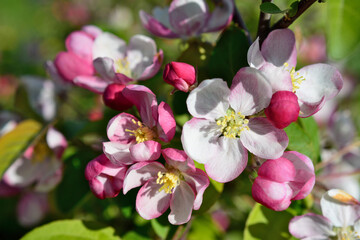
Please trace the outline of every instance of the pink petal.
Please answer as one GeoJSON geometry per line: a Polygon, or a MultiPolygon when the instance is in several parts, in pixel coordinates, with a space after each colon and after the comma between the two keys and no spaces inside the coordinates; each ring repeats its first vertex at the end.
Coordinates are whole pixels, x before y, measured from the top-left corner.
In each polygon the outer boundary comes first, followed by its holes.
{"type": "Polygon", "coordinates": [[[282,67],[285,62],[287,62],[291,68],[296,66],[296,54],[295,35],[291,30],[287,29],[278,29],[272,31],[267,37],[262,44],[261,51],[266,61],[269,62],[278,67],[282,67]]]}
{"type": "Polygon", "coordinates": [[[312,103],[308,103],[304,101],[299,99],[299,103],[300,109],[299,117],[305,118],[311,116],[316,113],[320,110],[321,110],[325,103],[325,97],[323,97],[323,98],[318,101],[320,102],[312,103]]]}
{"type": "Polygon", "coordinates": [[[34,186],[34,191],[39,192],[48,192],[52,190],[59,184],[62,179],[63,173],[63,164],[61,160],[59,159],[51,158],[53,159],[47,159],[44,161],[45,162],[38,167],[41,168],[41,171],[43,174],[39,176],[35,185],[34,186]]]}
{"type": "Polygon", "coordinates": [[[231,91],[229,99],[230,105],[236,112],[240,112],[246,116],[252,115],[260,111],[268,106],[270,102],[272,94],[272,90],[271,87],[261,73],[261,72],[254,68],[244,67],[239,70],[233,79],[233,81],[230,90],[231,91]]]}
{"type": "Polygon", "coordinates": [[[139,78],[136,80],[145,80],[154,77],[161,67],[163,60],[163,51],[160,49],[158,53],[157,52],[153,58],[153,60],[152,64],[146,67],[139,78]]]}
{"type": "Polygon", "coordinates": [[[252,187],[252,195],[254,200],[271,209],[275,211],[282,211],[288,208],[291,203],[292,190],[288,186],[286,183],[280,183],[268,180],[263,178],[259,176],[255,180],[252,187]]]}
{"type": "Polygon", "coordinates": [[[200,169],[196,169],[195,173],[187,172],[184,176],[185,180],[195,191],[196,189],[196,195],[193,209],[197,211],[200,207],[202,203],[203,198],[203,194],[207,187],[209,186],[210,182],[208,177],[206,173],[200,169]]]}
{"type": "Polygon", "coordinates": [[[274,159],[278,158],[282,155],[288,144],[289,140],[284,130],[274,127],[268,119],[264,118],[257,117],[249,119],[248,126],[250,130],[245,130],[241,132],[240,139],[245,148],[255,155],[267,159],[274,159]]]}
{"type": "Polygon", "coordinates": [[[151,128],[155,126],[156,126],[158,116],[158,112],[157,108],[158,108],[156,97],[154,93],[151,90],[144,86],[138,85],[128,85],[123,91],[124,96],[130,101],[134,103],[138,110],[140,114],[142,120],[145,125],[151,128]]]}
{"type": "Polygon", "coordinates": [[[156,160],[160,157],[161,153],[161,144],[155,141],[150,140],[141,143],[133,144],[130,148],[130,154],[132,158],[136,161],[151,161],[156,160]]]}
{"type": "Polygon", "coordinates": [[[201,82],[199,86],[192,91],[189,95],[186,102],[188,110],[192,116],[199,118],[203,118],[207,119],[212,120],[225,116],[227,111],[229,107],[229,99],[230,91],[228,87],[226,82],[221,79],[209,79],[201,82]]]}
{"type": "Polygon", "coordinates": [[[42,194],[34,193],[29,192],[29,193],[24,194],[19,201],[17,207],[17,217],[20,224],[24,227],[30,227],[35,225],[39,223],[45,216],[48,211],[49,207],[48,203],[47,196],[46,194],[42,194]]]}
{"type": "Polygon", "coordinates": [[[65,43],[66,47],[69,52],[72,52],[78,56],[90,62],[92,61],[92,54],[93,42],[94,42],[93,38],[86,33],[82,31],[75,31],[70,34],[66,39],[65,43]]]}
{"type": "Polygon", "coordinates": [[[90,63],[86,60],[79,57],[75,54],[71,52],[60,52],[56,57],[54,61],[54,63],[60,76],[66,80],[72,82],[75,77],[80,76],[92,76],[94,73],[94,69],[92,65],[92,63],[90,63]]]}
{"type": "Polygon", "coordinates": [[[132,165],[128,170],[125,177],[123,187],[123,193],[125,194],[130,190],[134,188],[138,187],[142,185],[147,181],[152,178],[156,178],[158,176],[158,172],[165,172],[166,170],[162,164],[158,162],[140,162],[132,165]]]}
{"type": "Polygon", "coordinates": [[[159,217],[167,210],[170,205],[171,194],[167,194],[164,190],[160,191],[159,190],[162,186],[161,184],[157,184],[155,179],[147,181],[139,191],[137,195],[136,202],[136,209],[140,216],[145,219],[148,220],[159,217]]]}
{"type": "Polygon", "coordinates": [[[167,164],[175,168],[180,170],[182,172],[195,172],[196,169],[193,160],[189,158],[185,152],[184,151],[172,148],[167,148],[162,150],[162,154],[167,164]]]}
{"type": "Polygon", "coordinates": [[[193,207],[194,206],[195,194],[193,190],[187,183],[182,181],[175,189],[173,194],[171,194],[171,196],[170,207],[171,211],[168,217],[168,219],[171,224],[178,225],[183,224],[189,221],[190,220],[193,207]]]}
{"type": "Polygon", "coordinates": [[[169,142],[174,137],[176,128],[176,123],[174,118],[173,113],[170,107],[167,103],[163,102],[161,102],[158,107],[158,122],[157,126],[158,134],[160,139],[165,142],[169,142]]]}
{"type": "Polygon", "coordinates": [[[233,139],[225,137],[219,137],[217,144],[218,144],[216,153],[208,159],[208,160],[205,164],[205,169],[208,175],[213,179],[219,182],[225,183],[233,180],[239,176],[245,168],[247,164],[248,158],[247,152],[241,143],[240,139],[233,139]]]}
{"type": "Polygon", "coordinates": [[[160,22],[152,16],[145,12],[141,10],[139,13],[140,18],[144,27],[151,33],[159,37],[168,38],[177,38],[180,36],[179,35],[173,32],[160,22]]]}
{"type": "Polygon", "coordinates": [[[16,195],[22,190],[19,188],[11,186],[4,181],[5,180],[0,180],[0,197],[11,197],[16,195]]]}
{"type": "Polygon", "coordinates": [[[122,84],[112,83],[107,86],[104,91],[103,96],[103,100],[105,105],[115,110],[122,111],[124,111],[129,109],[134,105],[122,94],[122,90],[126,87],[122,84]]]}
{"type": "Polygon", "coordinates": [[[102,30],[96,26],[92,25],[87,25],[82,27],[82,31],[86,32],[88,34],[94,39],[102,33],[102,30]]]}
{"type": "Polygon", "coordinates": [[[121,113],[112,118],[109,122],[107,126],[107,135],[110,141],[113,141],[120,142],[124,144],[130,143],[135,141],[135,138],[131,132],[127,131],[128,130],[132,131],[138,129],[139,127],[138,122],[140,121],[135,117],[127,113],[121,113]]]}
{"type": "Polygon", "coordinates": [[[203,32],[211,32],[218,31],[223,29],[230,24],[233,15],[234,3],[232,0],[225,0],[218,4],[210,15],[206,25],[203,30],[203,32]]]}
{"type": "Polygon", "coordinates": [[[194,118],[184,124],[181,139],[182,144],[185,151],[189,157],[196,161],[200,163],[207,163],[208,159],[214,156],[218,150],[218,146],[217,141],[221,134],[221,132],[218,125],[212,120],[194,118]]]}
{"type": "Polygon", "coordinates": [[[89,90],[95,93],[102,94],[108,84],[107,82],[100,78],[96,76],[76,76],[73,81],[75,85],[89,90]]]}
{"type": "Polygon", "coordinates": [[[333,227],[329,219],[320,215],[310,213],[303,215],[292,218],[289,224],[289,232],[295,237],[301,239],[308,239],[312,238],[321,239],[328,239],[329,236],[333,236],[336,234],[332,230],[333,227]]]}
{"type": "Polygon", "coordinates": [[[103,151],[112,163],[116,165],[123,165],[121,164],[129,165],[134,163],[134,161],[131,156],[130,152],[130,148],[131,144],[125,144],[118,142],[103,142],[103,151]]]}
{"type": "Polygon", "coordinates": [[[260,167],[258,171],[258,175],[268,180],[281,183],[288,182],[294,180],[296,174],[296,170],[292,162],[287,159],[283,157],[280,158],[272,160],[266,160],[260,167]]]}

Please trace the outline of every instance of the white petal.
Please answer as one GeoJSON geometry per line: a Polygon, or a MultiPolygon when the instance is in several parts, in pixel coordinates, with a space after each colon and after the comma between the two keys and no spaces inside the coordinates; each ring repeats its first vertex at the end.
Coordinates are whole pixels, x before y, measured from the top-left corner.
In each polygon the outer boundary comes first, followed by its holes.
{"type": "Polygon", "coordinates": [[[114,35],[110,33],[104,32],[97,37],[94,42],[93,49],[93,59],[95,59],[101,57],[107,57],[113,59],[113,60],[122,59],[124,58],[124,56],[126,48],[126,43],[121,39],[114,35]]]}
{"type": "Polygon", "coordinates": [[[128,144],[124,144],[119,142],[104,142],[103,145],[103,150],[106,155],[111,162],[116,165],[123,164],[127,165],[135,163],[133,162],[135,161],[131,158],[130,151],[130,147],[133,143],[128,144]]]}
{"type": "Polygon", "coordinates": [[[182,181],[174,190],[170,203],[170,207],[171,211],[168,217],[168,219],[171,224],[178,225],[183,224],[189,221],[190,219],[194,203],[195,197],[195,195],[192,189],[187,183],[182,181]]]}
{"type": "Polygon", "coordinates": [[[260,50],[259,42],[259,38],[257,38],[252,44],[249,49],[247,54],[247,58],[249,66],[254,68],[258,69],[263,65],[265,61],[260,50]]]}

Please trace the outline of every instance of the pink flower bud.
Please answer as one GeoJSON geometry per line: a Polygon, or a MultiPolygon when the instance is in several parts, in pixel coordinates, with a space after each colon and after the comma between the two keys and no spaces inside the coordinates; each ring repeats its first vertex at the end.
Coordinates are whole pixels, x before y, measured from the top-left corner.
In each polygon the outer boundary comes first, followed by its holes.
{"type": "Polygon", "coordinates": [[[163,77],[164,81],[171,85],[173,85],[176,89],[184,92],[188,92],[192,86],[196,83],[196,77],[195,68],[192,66],[188,64],[180,62],[171,62],[165,66],[165,71],[164,69],[163,77]]]}
{"type": "Polygon", "coordinates": [[[315,182],[315,178],[314,167],[311,160],[306,156],[294,151],[284,152],[282,157],[272,160],[268,160],[261,165],[258,171],[258,176],[255,180],[252,187],[252,193],[254,200],[275,211],[281,211],[287,209],[291,203],[292,200],[297,200],[305,198],[311,191],[315,182]]]}
{"type": "Polygon", "coordinates": [[[122,111],[124,111],[128,109],[133,106],[132,102],[131,102],[124,96],[122,92],[125,87],[125,85],[113,83],[114,84],[109,84],[106,88],[103,94],[103,100],[106,106],[107,106],[115,110],[122,111]]]}
{"type": "Polygon", "coordinates": [[[267,117],[273,124],[276,128],[282,129],[286,127],[291,123],[296,121],[298,117],[300,109],[297,96],[293,92],[287,91],[278,91],[273,94],[271,101],[268,107],[264,110],[267,117]]]}

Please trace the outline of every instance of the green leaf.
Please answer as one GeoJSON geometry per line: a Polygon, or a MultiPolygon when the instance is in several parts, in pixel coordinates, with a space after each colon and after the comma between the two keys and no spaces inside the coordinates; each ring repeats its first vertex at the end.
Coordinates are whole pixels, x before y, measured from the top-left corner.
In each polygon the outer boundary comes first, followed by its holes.
{"type": "Polygon", "coordinates": [[[299,2],[297,1],[293,2],[290,6],[290,8],[287,14],[288,14],[289,17],[294,17],[296,14],[298,10],[298,6],[299,2]]]}
{"type": "MultiPolygon", "coordinates": [[[[208,187],[205,191],[204,193],[203,200],[202,204],[199,210],[195,211],[194,210],[194,214],[202,214],[208,210],[213,205],[214,205],[217,200],[220,196],[223,190],[224,184],[222,183],[220,183],[210,178],[210,183],[208,187]]],[[[205,171],[204,165],[196,162],[195,163],[196,168],[198,168],[204,171],[205,171]]]]}
{"type": "Polygon", "coordinates": [[[278,6],[273,3],[269,2],[265,2],[260,5],[260,10],[265,13],[271,14],[275,14],[284,13],[288,10],[281,10],[278,6]]]}
{"type": "Polygon", "coordinates": [[[162,222],[157,219],[152,219],[151,222],[152,227],[156,234],[162,239],[166,239],[167,236],[170,230],[170,226],[166,218],[166,222],[162,222]]]}
{"type": "Polygon", "coordinates": [[[288,230],[288,226],[289,222],[293,216],[287,211],[277,212],[269,209],[257,203],[250,213],[245,225],[244,240],[284,240],[292,238],[288,230]]]}
{"type": "Polygon", "coordinates": [[[0,138],[0,179],[8,167],[12,164],[12,162],[22,155],[27,148],[40,131],[42,126],[39,122],[32,120],[25,120],[16,126],[16,128],[10,132],[6,134],[0,138]]]}
{"type": "Polygon", "coordinates": [[[298,121],[291,124],[286,128],[284,129],[289,137],[289,141],[288,150],[298,151],[299,152],[306,155],[315,163],[319,162],[320,152],[320,145],[318,127],[316,122],[312,117],[307,118],[298,118],[298,121]]]}
{"type": "Polygon", "coordinates": [[[131,231],[127,233],[123,236],[123,238],[121,239],[126,240],[151,240],[151,238],[146,237],[142,235],[141,235],[134,231],[131,231]]]}
{"type": "Polygon", "coordinates": [[[55,221],[36,228],[24,236],[21,240],[77,240],[120,240],[119,236],[114,236],[115,230],[111,227],[100,227],[99,224],[92,222],[87,222],[79,220],[58,220],[60,221],[55,221]]]}
{"type": "Polygon", "coordinates": [[[216,45],[210,58],[207,71],[210,73],[211,78],[221,78],[227,82],[230,87],[233,78],[240,68],[243,67],[248,66],[247,59],[247,53],[249,46],[246,35],[245,35],[244,31],[240,29],[233,25],[228,28],[222,34],[216,45]]]}
{"type": "Polygon", "coordinates": [[[331,0],[326,3],[327,7],[327,20],[326,33],[328,42],[327,43],[328,51],[331,58],[337,59],[341,59],[348,55],[353,51],[355,47],[359,45],[360,39],[360,24],[356,24],[360,21],[360,16],[359,12],[360,6],[360,1],[356,0],[331,0]]]}

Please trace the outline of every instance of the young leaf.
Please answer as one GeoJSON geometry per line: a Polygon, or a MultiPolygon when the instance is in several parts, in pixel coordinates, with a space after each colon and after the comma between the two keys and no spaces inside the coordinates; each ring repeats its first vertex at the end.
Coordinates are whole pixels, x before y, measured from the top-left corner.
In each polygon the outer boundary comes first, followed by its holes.
{"type": "Polygon", "coordinates": [[[290,219],[294,216],[287,211],[277,212],[269,209],[257,203],[250,213],[245,225],[244,240],[271,240],[275,239],[280,240],[285,240],[290,238],[291,236],[288,230],[288,226],[290,219]]]}
{"type": "Polygon", "coordinates": [[[23,240],[46,240],[50,239],[83,240],[99,240],[97,239],[106,240],[120,240],[119,236],[114,236],[115,230],[111,227],[107,227],[99,226],[99,224],[92,222],[87,222],[80,220],[59,220],[41,226],[33,230],[20,239],[23,240]]]}
{"type": "Polygon", "coordinates": [[[271,14],[275,14],[284,13],[288,10],[281,10],[278,6],[273,3],[269,2],[265,2],[260,5],[260,10],[265,13],[271,14]]]}
{"type": "Polygon", "coordinates": [[[32,141],[40,131],[42,126],[39,122],[32,120],[25,120],[16,126],[16,128],[10,132],[6,134],[0,138],[0,179],[5,171],[11,164],[15,160],[23,154],[32,141]]]}
{"type": "Polygon", "coordinates": [[[288,16],[290,17],[294,17],[296,14],[298,10],[298,6],[299,2],[297,1],[293,2],[290,6],[290,8],[288,12],[288,16]]]}

